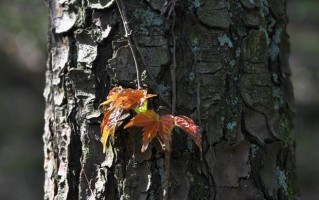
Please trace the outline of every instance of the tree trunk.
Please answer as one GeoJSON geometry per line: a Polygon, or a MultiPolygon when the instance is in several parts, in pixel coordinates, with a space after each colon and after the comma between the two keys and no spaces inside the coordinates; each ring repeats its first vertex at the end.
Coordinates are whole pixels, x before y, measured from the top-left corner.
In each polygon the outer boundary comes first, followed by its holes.
{"type": "MultiPolygon", "coordinates": [[[[124,0],[128,20],[140,69],[143,86],[162,96],[152,102],[152,108],[171,111],[170,103],[174,92],[172,88],[173,61],[175,56],[177,64],[175,74],[177,97],[177,113],[191,117],[199,124],[202,131],[202,153],[188,136],[177,130],[173,134],[169,189],[169,200],[204,200],[208,199],[227,200],[298,199],[298,190],[296,184],[295,155],[295,144],[292,132],[293,125],[294,105],[293,93],[290,79],[291,73],[288,65],[289,45],[287,32],[286,0],[243,0],[239,1],[209,0],[183,0],[177,1],[175,8],[161,0],[124,0]],[[163,7],[168,9],[165,15],[160,14],[163,7]]],[[[116,1],[110,0],[52,0],[48,2],[50,17],[48,69],[46,75],[46,86],[44,94],[46,101],[44,144],[45,194],[43,199],[106,199],[110,200],[123,199],[143,200],[162,199],[162,191],[165,178],[164,165],[164,154],[156,140],[146,152],[141,153],[141,130],[137,129],[129,132],[120,127],[117,131],[115,140],[110,142],[106,154],[102,153],[100,126],[102,115],[99,109],[99,104],[104,101],[109,89],[115,85],[136,88],[136,73],[132,56],[116,1]]]]}

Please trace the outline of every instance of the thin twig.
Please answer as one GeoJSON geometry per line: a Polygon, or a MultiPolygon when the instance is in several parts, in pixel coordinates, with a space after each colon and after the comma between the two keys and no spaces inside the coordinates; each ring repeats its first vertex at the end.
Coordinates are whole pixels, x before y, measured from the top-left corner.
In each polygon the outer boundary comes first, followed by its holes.
{"type": "Polygon", "coordinates": [[[156,83],[156,81],[152,73],[151,74],[150,66],[147,64],[142,52],[142,51],[137,41],[135,36],[133,34],[132,39],[137,50],[141,58],[142,62],[144,66],[152,81],[156,83]]]}
{"type": "Polygon", "coordinates": [[[177,68],[176,59],[176,41],[174,29],[175,27],[175,10],[173,10],[172,18],[173,16],[172,25],[172,36],[173,42],[172,59],[171,71],[172,87],[172,115],[175,115],[176,113],[176,78],[176,66],[177,68]]]}
{"type": "MultiPolygon", "coordinates": [[[[172,24],[171,31],[173,43],[172,58],[171,71],[172,91],[172,115],[176,114],[176,87],[176,66],[177,68],[176,59],[176,38],[174,28],[175,30],[175,22],[176,18],[175,9],[175,3],[176,1],[174,0],[174,2],[171,9],[172,9],[172,24]]],[[[170,146],[169,150],[165,150],[165,170],[164,185],[163,196],[163,200],[168,200],[169,196],[169,186],[170,172],[171,152],[171,148],[170,146]]],[[[171,14],[170,12],[169,15],[171,14]]]]}
{"type": "Polygon", "coordinates": [[[144,66],[152,81],[154,86],[153,88],[157,94],[159,94],[160,97],[165,104],[169,107],[171,107],[170,103],[166,101],[161,91],[160,91],[158,86],[159,86],[151,72],[149,65],[147,64],[140,48],[136,39],[132,33],[132,31],[129,26],[126,13],[125,7],[122,1],[123,0],[116,0],[116,3],[122,19],[125,31],[125,37],[127,38],[129,45],[133,58],[135,65],[137,77],[137,82],[138,88],[142,87],[141,83],[139,66],[137,61],[137,57],[135,49],[136,48],[138,52],[139,53],[144,66]]]}
{"type": "Polygon", "coordinates": [[[163,196],[163,200],[168,200],[169,194],[169,186],[170,170],[170,165],[171,155],[171,151],[167,149],[163,152],[165,152],[165,156],[164,171],[164,183],[163,196]]]}
{"type": "Polygon", "coordinates": [[[84,167],[84,163],[82,163],[82,167],[81,170],[80,175],[83,173],[87,183],[89,189],[94,198],[96,199],[96,195],[95,194],[91,188],[91,181],[89,181],[86,173],[84,167]]]}
{"type": "Polygon", "coordinates": [[[197,106],[196,104],[197,110],[197,116],[199,124],[198,124],[200,128],[201,126],[201,113],[200,108],[201,104],[200,95],[200,86],[201,88],[200,81],[200,75],[198,67],[195,66],[197,62],[197,56],[195,56],[194,66],[196,67],[196,71],[197,83],[196,92],[197,100],[196,98],[197,102],[197,106]]]}
{"type": "Polygon", "coordinates": [[[133,34],[132,39],[137,50],[140,56],[144,67],[150,78],[151,82],[151,84],[154,86],[152,87],[155,93],[157,93],[164,103],[170,108],[173,106],[167,101],[165,99],[162,93],[159,88],[159,85],[155,79],[152,73],[151,72],[149,64],[146,61],[144,57],[141,49],[136,39],[133,34]]]}
{"type": "Polygon", "coordinates": [[[116,2],[119,12],[120,13],[123,24],[125,31],[125,37],[127,38],[128,42],[133,58],[136,70],[137,82],[137,86],[139,90],[141,88],[141,84],[139,68],[137,60],[136,51],[135,53],[134,45],[132,41],[132,30],[130,29],[126,13],[125,5],[123,4],[122,0],[116,0],[116,2]]]}

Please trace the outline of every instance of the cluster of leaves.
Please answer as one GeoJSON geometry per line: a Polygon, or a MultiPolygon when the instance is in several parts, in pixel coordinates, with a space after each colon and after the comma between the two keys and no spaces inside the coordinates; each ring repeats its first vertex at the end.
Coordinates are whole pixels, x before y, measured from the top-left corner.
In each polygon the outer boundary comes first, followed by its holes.
{"type": "Polygon", "coordinates": [[[101,105],[104,117],[100,127],[101,128],[103,148],[103,152],[105,152],[108,139],[110,136],[113,140],[116,128],[122,124],[123,120],[129,116],[128,114],[129,110],[133,110],[138,114],[132,118],[130,122],[124,126],[125,129],[134,126],[143,127],[143,143],[141,151],[143,152],[147,149],[150,142],[156,137],[158,138],[164,150],[169,150],[172,131],[175,126],[179,127],[191,136],[201,150],[201,135],[199,129],[195,124],[193,120],[185,116],[175,116],[167,114],[167,115],[160,116],[153,110],[148,110],[147,102],[149,98],[158,96],[154,94],[147,94],[147,90],[141,89],[133,89],[129,88],[115,87],[109,93],[106,100],[101,105]]]}

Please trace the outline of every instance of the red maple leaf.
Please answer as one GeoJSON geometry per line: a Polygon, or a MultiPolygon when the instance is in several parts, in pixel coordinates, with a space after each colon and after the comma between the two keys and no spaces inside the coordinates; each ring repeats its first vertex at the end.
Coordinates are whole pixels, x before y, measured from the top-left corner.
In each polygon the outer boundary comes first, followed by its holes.
{"type": "Polygon", "coordinates": [[[193,120],[185,116],[180,116],[182,115],[175,117],[175,122],[176,126],[177,126],[183,130],[191,136],[200,149],[201,151],[201,136],[199,128],[196,126],[193,120]]]}
{"type": "Polygon", "coordinates": [[[161,117],[156,113],[152,110],[147,111],[139,114],[132,119],[124,128],[127,128],[133,126],[138,126],[143,127],[143,143],[141,151],[143,152],[147,149],[149,144],[153,139],[154,137],[159,136],[160,139],[165,146],[162,147],[164,148],[169,146],[167,146],[171,140],[171,134],[172,130],[174,127],[174,117],[171,115],[165,115],[161,117]]]}
{"type": "Polygon", "coordinates": [[[179,127],[192,136],[196,143],[201,150],[201,135],[199,129],[195,124],[193,120],[185,116],[164,115],[161,117],[156,113],[152,109],[147,111],[139,114],[132,119],[124,128],[126,128],[134,126],[138,126],[143,127],[143,143],[141,151],[143,152],[147,149],[150,142],[157,136],[160,140],[162,144],[163,149],[169,150],[169,144],[171,141],[171,137],[172,131],[175,125],[179,127]]]}

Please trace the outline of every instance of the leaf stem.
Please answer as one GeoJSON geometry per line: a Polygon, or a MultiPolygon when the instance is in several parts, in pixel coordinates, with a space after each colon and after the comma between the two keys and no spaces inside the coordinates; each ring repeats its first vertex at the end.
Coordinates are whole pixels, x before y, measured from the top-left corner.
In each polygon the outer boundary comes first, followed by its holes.
{"type": "Polygon", "coordinates": [[[136,39],[133,34],[132,39],[137,50],[140,56],[144,67],[149,76],[151,81],[151,85],[153,85],[152,89],[153,89],[155,93],[157,93],[164,103],[170,108],[172,107],[171,103],[166,100],[165,99],[162,93],[159,88],[159,86],[155,78],[151,72],[149,64],[146,61],[142,53],[142,51],[136,39]]]}
{"type": "Polygon", "coordinates": [[[169,194],[169,186],[170,170],[170,165],[171,155],[171,151],[168,149],[167,149],[163,152],[165,152],[164,169],[165,169],[164,172],[164,184],[163,188],[164,186],[163,193],[163,200],[168,200],[169,194]]]}
{"type": "Polygon", "coordinates": [[[129,24],[127,18],[125,6],[122,1],[123,0],[115,0],[122,20],[125,32],[125,37],[127,38],[128,42],[133,58],[136,70],[137,82],[137,86],[139,90],[141,87],[140,73],[138,64],[137,59],[136,53],[133,42],[132,41],[132,31],[129,26],[129,24]]]}

